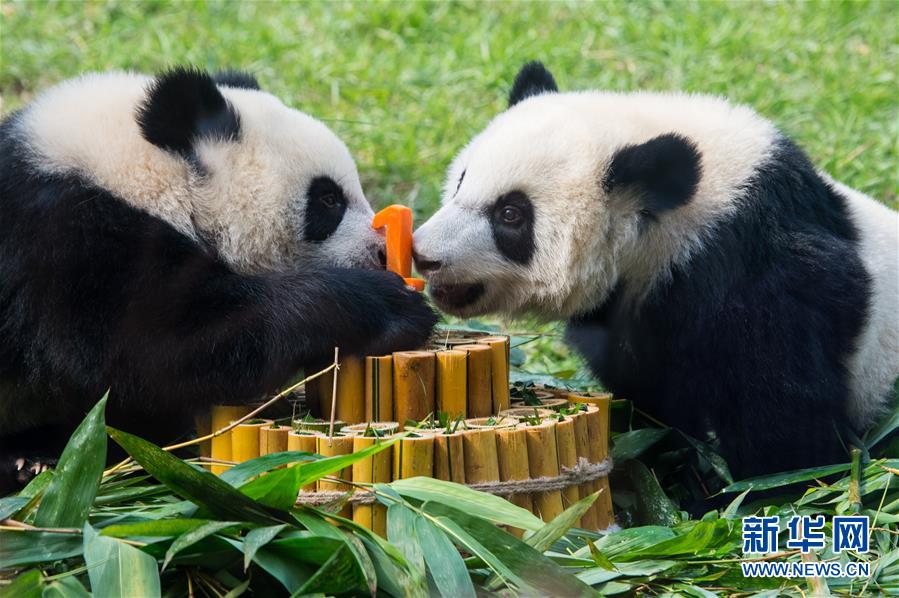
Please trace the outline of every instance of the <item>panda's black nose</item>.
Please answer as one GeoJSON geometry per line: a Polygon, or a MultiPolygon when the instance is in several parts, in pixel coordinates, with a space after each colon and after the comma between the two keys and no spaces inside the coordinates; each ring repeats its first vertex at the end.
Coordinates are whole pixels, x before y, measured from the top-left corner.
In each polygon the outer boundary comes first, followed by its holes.
{"type": "Polygon", "coordinates": [[[437,260],[433,260],[419,254],[413,250],[413,258],[415,262],[416,269],[422,274],[432,274],[439,270],[443,262],[437,260]]]}

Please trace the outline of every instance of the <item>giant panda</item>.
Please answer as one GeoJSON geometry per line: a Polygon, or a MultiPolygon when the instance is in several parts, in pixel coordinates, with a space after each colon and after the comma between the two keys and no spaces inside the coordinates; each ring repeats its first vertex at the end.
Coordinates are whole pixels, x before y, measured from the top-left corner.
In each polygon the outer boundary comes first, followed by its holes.
{"type": "Polygon", "coordinates": [[[384,236],[371,229],[372,212],[348,149],[325,125],[260,90],[254,78],[238,71],[212,75],[196,68],[175,68],[154,77],[128,73],[89,74],[57,85],[0,123],[0,460],[9,481],[58,451],[89,408],[109,389],[108,422],[161,441],[184,432],[192,414],[214,402],[239,404],[286,384],[303,366],[330,359],[336,345],[345,353],[380,353],[421,346],[437,318],[420,294],[406,288],[401,278],[382,269],[384,236]]]}
{"type": "Polygon", "coordinates": [[[417,268],[427,279],[437,307],[463,317],[493,312],[567,320],[567,337],[607,388],[665,422],[699,438],[716,438],[735,476],[742,477],[843,461],[850,432],[861,433],[885,408],[899,368],[899,220],[895,211],[817,171],[801,149],[758,113],[716,97],[671,93],[558,92],[554,77],[539,63],[529,63],[517,74],[507,108],[465,146],[449,167],[442,207],[413,235],[417,268]]]}

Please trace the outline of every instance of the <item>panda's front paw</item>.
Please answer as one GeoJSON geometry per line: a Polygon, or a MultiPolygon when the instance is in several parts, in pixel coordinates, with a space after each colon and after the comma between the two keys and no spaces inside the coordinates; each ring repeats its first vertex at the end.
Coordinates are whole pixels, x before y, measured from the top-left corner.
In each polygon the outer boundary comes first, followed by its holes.
{"type": "Polygon", "coordinates": [[[374,334],[367,344],[365,354],[379,355],[402,350],[418,349],[426,345],[437,322],[437,316],[423,294],[407,287],[399,276],[383,272],[379,274],[381,282],[371,297],[372,301],[366,315],[374,326],[374,334]]]}
{"type": "Polygon", "coordinates": [[[0,496],[8,492],[18,490],[26,485],[39,474],[56,466],[58,459],[44,456],[18,455],[12,455],[6,454],[0,462],[0,496]]]}

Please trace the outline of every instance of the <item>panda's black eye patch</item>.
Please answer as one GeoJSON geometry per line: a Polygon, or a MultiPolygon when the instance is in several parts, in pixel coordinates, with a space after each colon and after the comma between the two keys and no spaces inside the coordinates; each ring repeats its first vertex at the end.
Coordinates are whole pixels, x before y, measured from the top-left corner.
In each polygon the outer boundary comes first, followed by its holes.
{"type": "Polygon", "coordinates": [[[499,197],[490,209],[488,214],[495,243],[500,253],[506,258],[513,262],[524,265],[528,264],[532,258],[535,251],[534,226],[535,218],[533,204],[525,193],[518,191],[512,191],[499,197]]]}
{"type": "Polygon", "coordinates": [[[304,228],[304,239],[311,242],[321,242],[327,239],[336,230],[343,218],[347,207],[347,201],[343,191],[338,184],[329,177],[324,176],[313,179],[307,191],[304,228]]]}

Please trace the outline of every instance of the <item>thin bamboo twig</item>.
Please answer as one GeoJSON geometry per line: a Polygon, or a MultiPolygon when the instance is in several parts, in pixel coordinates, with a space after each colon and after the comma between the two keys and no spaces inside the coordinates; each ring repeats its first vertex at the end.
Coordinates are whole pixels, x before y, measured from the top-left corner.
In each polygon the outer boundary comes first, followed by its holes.
{"type": "Polygon", "coordinates": [[[332,390],[331,413],[328,437],[328,445],[330,448],[332,442],[336,412],[337,383],[339,368],[339,347],[335,347],[333,367],[334,367],[335,371],[333,378],[332,390]]]}

